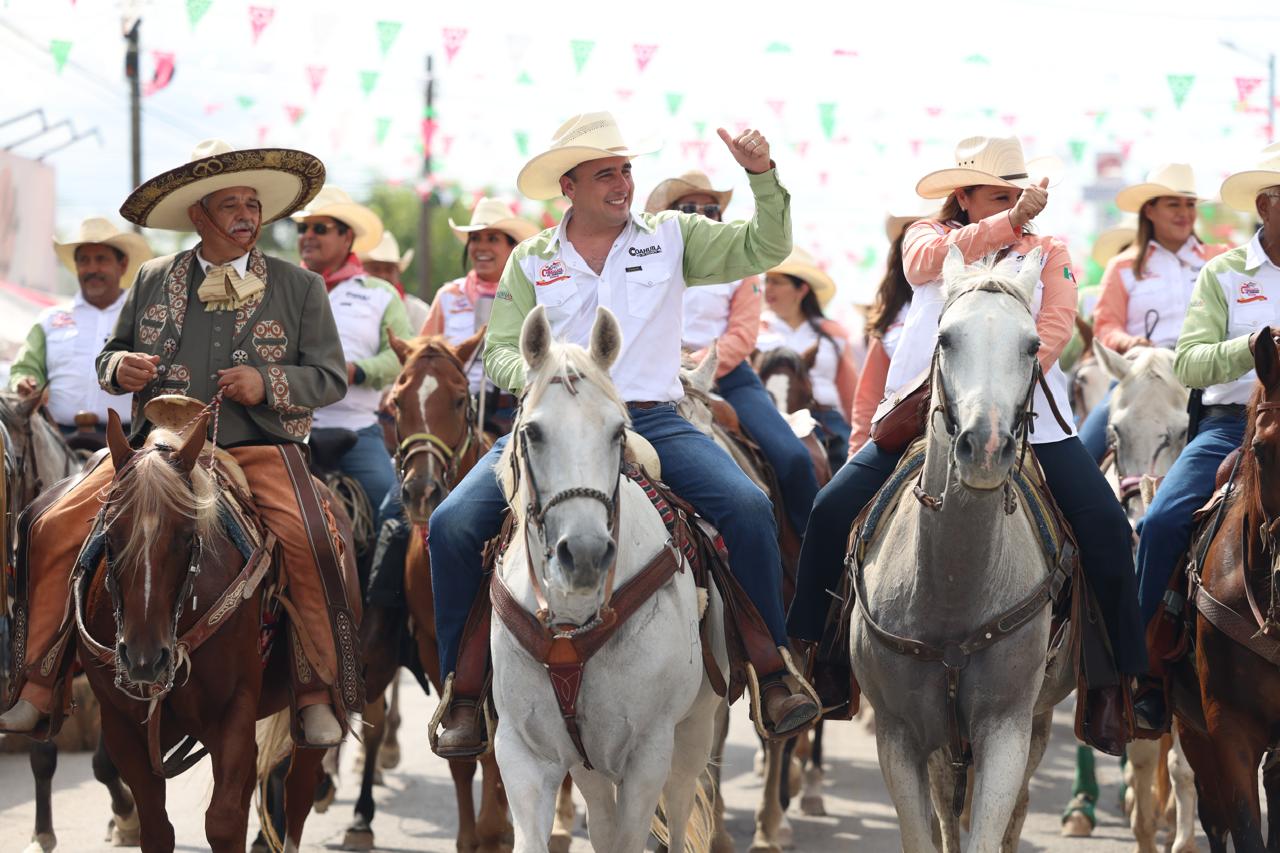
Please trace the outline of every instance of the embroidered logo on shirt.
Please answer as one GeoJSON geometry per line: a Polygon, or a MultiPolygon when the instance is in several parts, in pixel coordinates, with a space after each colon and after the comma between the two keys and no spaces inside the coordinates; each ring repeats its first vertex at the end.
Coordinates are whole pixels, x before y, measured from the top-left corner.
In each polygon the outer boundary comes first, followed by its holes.
{"type": "Polygon", "coordinates": [[[1069,265],[1064,265],[1063,276],[1068,280],[1075,282],[1076,280],[1072,271],[1069,265]]]}
{"type": "Polygon", "coordinates": [[[540,271],[541,279],[535,282],[535,286],[545,286],[568,279],[564,265],[561,260],[556,259],[543,266],[540,271]]]}
{"type": "Polygon", "coordinates": [[[76,325],[74,317],[70,312],[58,312],[51,317],[50,324],[53,329],[68,327],[72,327],[76,325]]]}
{"type": "Polygon", "coordinates": [[[642,248],[632,247],[628,249],[628,254],[633,257],[644,257],[661,253],[662,249],[660,245],[655,245],[642,248]]]}
{"type": "Polygon", "coordinates": [[[1267,301],[1268,297],[1264,294],[1258,284],[1252,281],[1245,281],[1240,286],[1240,295],[1236,300],[1238,304],[1243,304],[1261,301],[1267,301]]]}

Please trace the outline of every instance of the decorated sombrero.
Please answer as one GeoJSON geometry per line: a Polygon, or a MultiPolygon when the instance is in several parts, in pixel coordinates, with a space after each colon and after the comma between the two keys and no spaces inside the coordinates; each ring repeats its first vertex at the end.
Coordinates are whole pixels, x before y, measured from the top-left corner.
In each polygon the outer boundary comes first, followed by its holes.
{"type": "Polygon", "coordinates": [[[215,139],[199,142],[187,164],[163,173],[145,182],[131,193],[120,209],[121,215],[130,222],[147,227],[176,231],[193,231],[194,227],[187,214],[188,207],[213,192],[237,186],[248,186],[257,191],[262,210],[261,221],[263,225],[286,216],[303,206],[318,193],[325,181],[325,166],[316,156],[295,149],[267,148],[236,150],[224,141],[215,139]]]}

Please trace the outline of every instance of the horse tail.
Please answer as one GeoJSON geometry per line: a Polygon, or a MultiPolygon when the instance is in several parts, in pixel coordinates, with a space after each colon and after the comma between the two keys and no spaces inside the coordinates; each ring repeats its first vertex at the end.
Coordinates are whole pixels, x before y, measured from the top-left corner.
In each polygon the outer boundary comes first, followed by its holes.
{"type": "Polygon", "coordinates": [[[258,721],[256,725],[257,759],[257,777],[260,782],[264,781],[274,768],[291,752],[293,745],[290,726],[291,722],[290,710],[286,708],[268,717],[258,721]]]}
{"type": "MultiPolygon", "coordinates": [[[[685,829],[685,851],[671,851],[671,853],[709,853],[715,833],[715,799],[714,782],[709,773],[703,772],[697,785],[693,804],[685,829]]],[[[668,824],[665,794],[660,797],[657,809],[651,823],[651,831],[662,846],[669,847],[670,833],[668,824]]]]}

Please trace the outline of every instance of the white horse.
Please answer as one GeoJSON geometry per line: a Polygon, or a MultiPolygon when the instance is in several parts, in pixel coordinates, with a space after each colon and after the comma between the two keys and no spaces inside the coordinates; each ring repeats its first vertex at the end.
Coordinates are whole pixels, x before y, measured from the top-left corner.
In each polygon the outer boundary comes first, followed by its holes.
{"type": "MultiPolygon", "coordinates": [[[[560,781],[570,772],[587,804],[589,836],[595,850],[642,851],[661,799],[672,851],[684,851],[689,825],[709,835],[711,809],[698,783],[711,751],[715,712],[720,702],[704,672],[698,628],[703,601],[689,571],[681,570],[657,590],[585,664],[576,706],[582,749],[594,769],[588,769],[564,722],[547,670],[496,615],[492,627],[493,696],[501,721],[495,736],[496,757],[511,797],[516,853],[547,849],[560,781]]],[[[498,466],[518,528],[497,572],[516,601],[531,614],[545,608],[546,621],[567,637],[589,629],[600,618],[611,588],[618,591],[670,545],[668,531],[643,490],[620,472],[628,416],[607,374],[621,348],[621,333],[614,315],[601,307],[592,330],[589,350],[554,341],[543,307],[536,307],[525,320],[520,343],[529,381],[510,443],[498,466]]],[[[715,658],[727,678],[720,600],[712,589],[708,607],[715,658]]]]}
{"type": "Polygon", "coordinates": [[[876,711],[876,736],[882,771],[898,814],[904,850],[921,851],[931,848],[933,813],[938,814],[944,851],[960,849],[954,787],[965,763],[950,747],[958,737],[971,745],[975,768],[969,843],[970,851],[1015,850],[1026,808],[1027,784],[1047,745],[1053,707],[1073,686],[1066,654],[1055,655],[1045,667],[1050,628],[1050,608],[1042,606],[1021,623],[1014,619],[1001,637],[975,632],[1030,597],[1054,570],[1020,501],[1008,506],[1011,470],[1018,462],[1039,344],[1031,307],[1040,273],[1039,249],[1029,253],[1015,277],[1013,260],[966,269],[961,253],[953,247],[944,265],[945,303],[941,314],[926,455],[919,481],[920,499],[908,494],[888,518],[864,558],[859,609],[853,624],[850,652],[864,692],[876,711]],[[883,631],[922,643],[917,648],[891,648],[883,631]],[[954,686],[954,704],[948,703],[948,684],[954,686]]]}

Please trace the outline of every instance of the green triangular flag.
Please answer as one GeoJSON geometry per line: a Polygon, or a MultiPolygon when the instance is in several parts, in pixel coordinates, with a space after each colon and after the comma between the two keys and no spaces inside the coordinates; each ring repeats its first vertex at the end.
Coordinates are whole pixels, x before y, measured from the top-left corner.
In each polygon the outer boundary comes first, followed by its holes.
{"type": "Polygon", "coordinates": [[[243,95],[237,96],[237,103],[241,108],[246,110],[252,107],[255,102],[254,97],[243,95]]]}
{"type": "Polygon", "coordinates": [[[860,269],[865,270],[869,270],[875,266],[877,259],[877,253],[875,247],[868,247],[863,255],[859,264],[860,269]]]}
{"type": "Polygon", "coordinates": [[[995,108],[987,107],[981,109],[981,111],[985,117],[990,118],[994,116],[996,111],[995,108]]]}
{"type": "Polygon", "coordinates": [[[693,125],[699,138],[703,137],[705,133],[707,123],[704,121],[694,121],[693,125]]]}
{"type": "Polygon", "coordinates": [[[514,136],[518,151],[522,157],[528,156],[528,133],[525,131],[515,131],[514,136]]]}
{"type": "Polygon", "coordinates": [[[532,85],[533,81],[527,71],[521,73],[515,82],[520,85],[532,85]]]}
{"type": "Polygon", "coordinates": [[[380,145],[385,141],[391,123],[391,119],[386,117],[380,117],[375,120],[375,139],[377,144],[380,145]]]}
{"type": "Polygon", "coordinates": [[[50,52],[55,62],[56,71],[60,74],[66,64],[72,43],[70,41],[55,39],[50,41],[50,52]]]}
{"type": "Polygon", "coordinates": [[[402,25],[399,21],[378,21],[376,24],[377,36],[381,55],[385,57],[397,37],[402,25]]]}
{"type": "Polygon", "coordinates": [[[1086,145],[1085,140],[1073,139],[1069,141],[1071,153],[1074,162],[1081,163],[1086,145]]]}
{"type": "Polygon", "coordinates": [[[1153,120],[1155,111],[1155,109],[1150,107],[1141,109],[1142,113],[1147,120],[1153,120]]]}
{"type": "Polygon", "coordinates": [[[578,73],[580,74],[592,51],[596,42],[593,40],[572,40],[571,44],[575,66],[578,73]]]}
{"type": "Polygon", "coordinates": [[[790,53],[791,49],[787,44],[775,41],[769,44],[766,48],[766,53],[790,53]]]}
{"type": "Polygon", "coordinates": [[[674,116],[678,111],[682,103],[684,94],[675,92],[666,92],[666,102],[669,113],[674,116]]]}
{"type": "Polygon", "coordinates": [[[211,5],[211,0],[186,0],[186,9],[188,16],[190,25],[193,29],[205,14],[211,5]]]}
{"type": "Polygon", "coordinates": [[[984,55],[976,53],[968,56],[963,61],[970,64],[977,64],[990,65],[990,60],[984,55]]]}
{"type": "Polygon", "coordinates": [[[368,96],[375,87],[379,77],[379,72],[375,71],[359,71],[360,85],[364,95],[368,96]]]}
{"type": "Polygon", "coordinates": [[[1194,82],[1195,78],[1195,74],[1168,74],[1167,80],[1176,108],[1181,108],[1194,82]]]}
{"type": "Polygon", "coordinates": [[[835,115],[836,103],[818,103],[820,121],[824,135],[827,140],[831,139],[833,135],[835,124],[835,115]]]}
{"type": "Polygon", "coordinates": [[[1100,127],[1105,121],[1108,115],[1107,111],[1103,110],[1098,112],[1095,117],[1095,126],[1100,127]]]}

